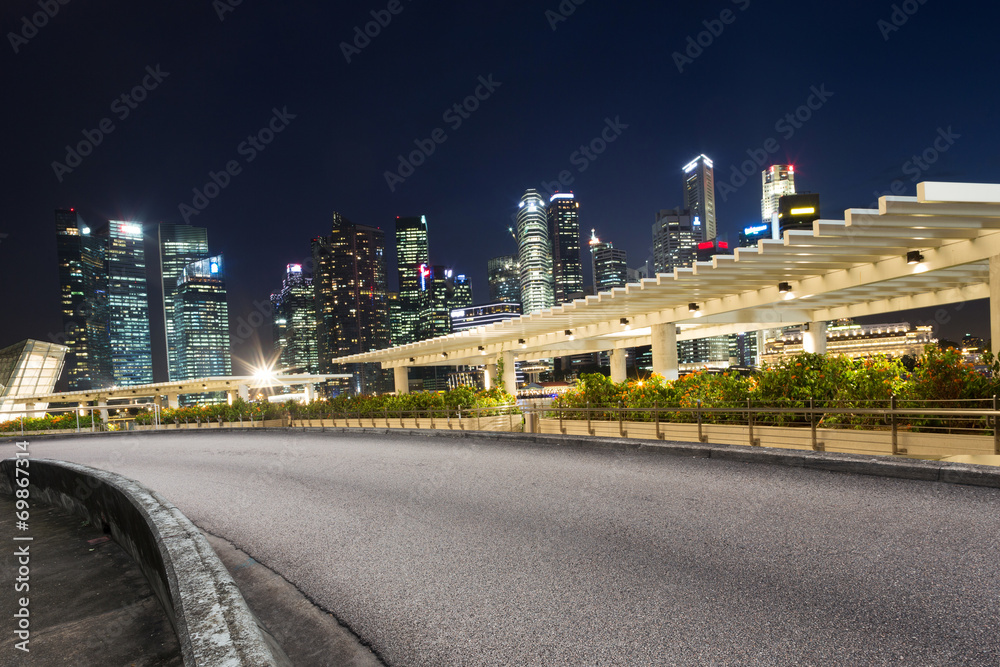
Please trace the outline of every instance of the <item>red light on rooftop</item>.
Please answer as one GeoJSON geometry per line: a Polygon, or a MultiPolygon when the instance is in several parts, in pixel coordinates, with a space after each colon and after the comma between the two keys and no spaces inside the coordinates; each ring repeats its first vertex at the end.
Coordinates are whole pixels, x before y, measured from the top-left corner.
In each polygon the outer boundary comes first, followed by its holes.
{"type": "Polygon", "coordinates": [[[730,247],[729,246],[728,242],[723,241],[718,243],[718,248],[723,249],[727,249],[730,247]]]}
{"type": "Polygon", "coordinates": [[[707,242],[702,242],[698,244],[698,249],[701,250],[709,249],[714,247],[714,242],[710,241],[705,241],[707,242]]]}

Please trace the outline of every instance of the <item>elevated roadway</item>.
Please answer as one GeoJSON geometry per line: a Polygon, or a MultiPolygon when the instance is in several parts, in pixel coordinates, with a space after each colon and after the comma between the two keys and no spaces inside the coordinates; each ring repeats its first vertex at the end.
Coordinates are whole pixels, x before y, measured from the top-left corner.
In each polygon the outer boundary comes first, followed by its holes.
{"type": "Polygon", "coordinates": [[[349,626],[390,665],[788,665],[792,664],[993,665],[1000,663],[1000,573],[999,490],[608,449],[563,448],[490,440],[270,432],[249,434],[129,435],[34,442],[31,455],[74,461],[127,475],[161,492],[205,530],[225,538],[283,576],[349,626]]]}

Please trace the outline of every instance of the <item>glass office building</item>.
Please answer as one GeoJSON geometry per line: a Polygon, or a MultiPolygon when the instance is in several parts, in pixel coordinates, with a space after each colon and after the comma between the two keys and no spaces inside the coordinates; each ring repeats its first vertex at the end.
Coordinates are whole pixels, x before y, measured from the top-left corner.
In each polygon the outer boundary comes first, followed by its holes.
{"type": "Polygon", "coordinates": [[[191,263],[184,268],[177,280],[173,311],[177,366],[177,380],[228,376],[232,374],[230,347],[227,291],[223,256],[219,255],[191,263]]]}
{"type": "Polygon", "coordinates": [[[114,385],[122,387],[153,383],[148,299],[144,250],[143,223],[131,221],[110,221],[107,233],[108,316],[109,324],[111,367],[114,385]]]}
{"type": "Polygon", "coordinates": [[[517,225],[518,258],[520,277],[521,301],[524,313],[529,314],[552,307],[554,303],[554,289],[551,245],[549,236],[546,206],[542,198],[536,190],[528,189],[522,197],[516,217],[517,225]]]}
{"type": "Polygon", "coordinates": [[[278,357],[277,365],[283,372],[300,373],[317,373],[319,368],[314,291],[312,278],[304,274],[301,265],[291,264],[286,266],[286,275],[280,291],[271,295],[273,318],[273,334],[274,350],[278,357]]]}
{"type": "Polygon", "coordinates": [[[581,258],[579,212],[579,203],[572,193],[556,193],[551,198],[547,213],[550,237],[552,245],[552,257],[554,292],[554,299],[557,304],[584,298],[584,289],[581,258]]]}
{"type": "Polygon", "coordinates": [[[174,302],[178,286],[178,279],[189,264],[205,259],[209,256],[207,229],[188,225],[172,224],[159,224],[158,229],[158,239],[162,288],[168,375],[170,381],[182,379],[182,373],[177,356],[178,341],[174,329],[174,302]]]}

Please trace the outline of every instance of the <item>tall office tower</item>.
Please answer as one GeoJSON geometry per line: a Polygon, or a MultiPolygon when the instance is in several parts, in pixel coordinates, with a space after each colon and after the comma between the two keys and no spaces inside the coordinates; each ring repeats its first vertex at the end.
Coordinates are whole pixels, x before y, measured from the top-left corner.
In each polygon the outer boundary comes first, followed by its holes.
{"type": "Polygon", "coordinates": [[[399,298],[399,292],[387,292],[387,300],[389,305],[390,315],[390,340],[393,346],[401,345],[400,341],[403,339],[401,310],[399,298]]]}
{"type": "Polygon", "coordinates": [[[448,334],[452,332],[450,315],[452,310],[472,306],[471,281],[464,275],[455,275],[453,271],[440,266],[430,266],[422,265],[420,269],[423,308],[420,312],[416,340],[423,340],[448,334]]]}
{"type": "Polygon", "coordinates": [[[271,295],[274,331],[273,337],[275,352],[278,356],[277,365],[283,372],[298,373],[315,373],[319,372],[318,345],[316,335],[316,316],[314,292],[312,278],[304,274],[300,264],[288,264],[286,268],[286,275],[279,291],[271,295]]]}
{"type": "Polygon", "coordinates": [[[684,192],[685,207],[690,211],[692,217],[698,220],[701,225],[702,237],[699,241],[711,240],[715,238],[717,231],[715,203],[714,176],[714,169],[712,160],[702,154],[683,168],[685,181],[684,192]]]}
{"type": "Polygon", "coordinates": [[[501,256],[492,258],[488,262],[488,279],[491,301],[497,303],[521,303],[520,280],[520,274],[517,256],[501,256]]]}
{"type": "Polygon", "coordinates": [[[553,278],[554,284],[554,298],[556,303],[563,303],[584,297],[584,290],[581,257],[579,216],[578,216],[579,204],[572,193],[556,193],[551,198],[547,213],[549,233],[552,245],[553,278]]]}
{"type": "Polygon", "coordinates": [[[813,222],[821,217],[820,208],[820,195],[815,193],[803,193],[791,195],[785,195],[779,198],[777,210],[779,238],[787,230],[800,230],[813,231],[813,222]]]}
{"type": "Polygon", "coordinates": [[[688,267],[695,261],[698,246],[704,236],[699,219],[693,218],[689,211],[677,208],[669,210],[662,210],[657,213],[652,229],[654,257],[654,268],[656,273],[672,272],[675,268],[688,267]]]}
{"type": "Polygon", "coordinates": [[[229,330],[228,305],[223,255],[218,255],[194,262],[183,268],[177,280],[173,306],[174,332],[176,344],[177,380],[230,376],[232,372],[229,330]]]}
{"type": "Polygon", "coordinates": [[[546,208],[543,200],[536,190],[528,189],[522,197],[517,214],[517,234],[521,295],[521,301],[525,315],[552,307],[554,303],[554,288],[552,272],[552,256],[547,221],[546,208]]]}
{"type": "Polygon", "coordinates": [[[107,304],[106,239],[94,236],[75,210],[55,210],[63,332],[63,342],[68,348],[62,384],[68,390],[84,390],[110,387],[112,384],[107,304]]]}
{"type": "Polygon", "coordinates": [[[338,213],[334,213],[331,235],[312,239],[312,249],[315,269],[313,282],[316,302],[320,368],[322,372],[352,373],[354,377],[350,381],[333,384],[335,390],[363,394],[381,393],[392,389],[391,374],[381,370],[378,364],[353,364],[346,368],[332,363],[333,358],[390,347],[390,315],[387,292],[385,252],[385,234],[381,229],[352,223],[338,213]]]}
{"type": "Polygon", "coordinates": [[[115,385],[122,387],[153,383],[153,379],[144,249],[143,223],[124,221],[110,221],[108,228],[107,272],[108,276],[108,307],[112,373],[115,385]]]}
{"type": "Polygon", "coordinates": [[[393,337],[393,345],[401,345],[416,341],[420,313],[424,306],[423,302],[424,292],[421,288],[421,266],[429,265],[428,228],[426,216],[419,217],[397,217],[395,231],[399,286],[399,308],[400,316],[399,337],[393,337]]]}
{"type": "Polygon", "coordinates": [[[168,377],[170,381],[181,379],[177,356],[177,341],[174,329],[174,301],[178,286],[178,279],[186,267],[193,262],[205,259],[209,256],[207,229],[188,225],[162,224],[158,225],[158,237],[165,331],[168,377]]]}
{"type": "Polygon", "coordinates": [[[592,257],[592,265],[595,293],[605,292],[617,287],[624,287],[628,281],[627,253],[623,250],[614,248],[612,242],[601,242],[596,235],[596,230],[592,230],[592,235],[589,243],[592,257]]]}
{"type": "Polygon", "coordinates": [[[794,171],[794,166],[788,165],[773,165],[762,172],[762,181],[761,218],[763,223],[770,224],[774,214],[778,213],[778,202],[781,196],[795,194],[794,171]]]}

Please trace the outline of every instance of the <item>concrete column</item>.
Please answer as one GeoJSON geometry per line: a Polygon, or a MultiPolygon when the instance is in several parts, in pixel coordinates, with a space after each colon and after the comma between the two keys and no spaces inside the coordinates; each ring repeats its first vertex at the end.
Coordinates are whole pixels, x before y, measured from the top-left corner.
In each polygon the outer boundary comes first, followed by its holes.
{"type": "Polygon", "coordinates": [[[179,395],[175,393],[173,394],[168,394],[167,397],[168,404],[168,408],[175,409],[179,408],[179,395]]]}
{"type": "Polygon", "coordinates": [[[994,355],[1000,356],[1000,256],[990,257],[989,266],[990,306],[990,329],[992,341],[991,347],[994,355]]]}
{"type": "Polygon", "coordinates": [[[756,341],[757,351],[755,365],[756,368],[760,368],[763,366],[763,362],[765,351],[766,330],[760,330],[756,332],[756,341]]]}
{"type": "Polygon", "coordinates": [[[615,349],[610,352],[610,375],[612,382],[619,383],[624,382],[627,376],[626,365],[626,349],[615,349]]]}
{"type": "Polygon", "coordinates": [[[826,343],[827,341],[826,335],[827,327],[827,322],[810,322],[808,331],[803,331],[803,350],[808,353],[825,354],[827,347],[826,343]]]}
{"type": "Polygon", "coordinates": [[[237,393],[233,391],[229,390],[231,391],[227,391],[227,403],[231,406],[235,400],[237,393]]]}
{"type": "Polygon", "coordinates": [[[240,384],[238,387],[238,393],[239,397],[245,401],[249,401],[249,386],[246,384],[240,384]]]}
{"type": "Polygon", "coordinates": [[[163,397],[160,395],[156,395],[158,396],[154,396],[154,400],[153,401],[156,406],[161,409],[163,408],[163,397]]]}
{"type": "Polygon", "coordinates": [[[496,384],[494,379],[496,378],[498,366],[496,363],[486,364],[484,375],[484,386],[487,391],[491,389],[496,384]]]}
{"type": "Polygon", "coordinates": [[[504,366],[503,379],[506,391],[515,396],[517,392],[516,369],[513,351],[504,351],[502,357],[504,366]]]}
{"type": "Polygon", "coordinates": [[[408,367],[402,366],[394,367],[394,381],[395,393],[398,395],[404,395],[409,393],[408,367]]]}
{"type": "Polygon", "coordinates": [[[661,375],[668,380],[676,380],[679,376],[676,327],[674,323],[652,325],[651,335],[653,372],[661,375]]]}
{"type": "Polygon", "coordinates": [[[315,399],[315,387],[311,384],[304,384],[304,391],[306,403],[312,403],[315,399]]]}

